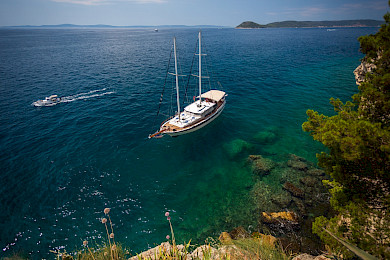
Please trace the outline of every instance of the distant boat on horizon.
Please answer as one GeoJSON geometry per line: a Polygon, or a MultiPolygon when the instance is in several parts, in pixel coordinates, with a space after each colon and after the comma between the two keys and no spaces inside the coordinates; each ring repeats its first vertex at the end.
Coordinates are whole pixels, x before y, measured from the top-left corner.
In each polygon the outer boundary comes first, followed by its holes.
{"type": "Polygon", "coordinates": [[[158,32],[158,29],[156,28],[153,30],[156,32],[158,32]]]}
{"type": "Polygon", "coordinates": [[[197,56],[199,56],[198,75],[191,75],[197,77],[198,77],[199,85],[199,94],[197,97],[193,96],[193,102],[185,107],[182,112],[180,109],[179,85],[178,80],[179,75],[177,68],[176,38],[173,39],[174,51],[175,73],[168,73],[175,76],[177,111],[175,115],[163,121],[158,131],[153,134],[149,135],[149,138],[157,138],[161,137],[165,134],[167,134],[174,137],[195,131],[207,125],[220,115],[225,107],[227,94],[223,91],[219,90],[210,90],[202,94],[202,78],[209,78],[202,76],[202,58],[203,54],[201,48],[201,32],[198,33],[198,41],[199,47],[197,56]]]}

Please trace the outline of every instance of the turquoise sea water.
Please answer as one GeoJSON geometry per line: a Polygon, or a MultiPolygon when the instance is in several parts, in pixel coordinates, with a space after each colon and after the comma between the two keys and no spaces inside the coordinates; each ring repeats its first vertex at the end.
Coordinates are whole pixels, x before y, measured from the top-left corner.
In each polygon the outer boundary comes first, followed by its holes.
{"type": "Polygon", "coordinates": [[[248,205],[248,191],[254,181],[244,159],[250,154],[260,154],[278,161],[293,153],[315,162],[315,153],[323,148],[300,129],[306,118],[305,111],[310,108],[331,115],[330,97],[338,97],[344,101],[357,91],[353,71],[360,63],[358,36],[377,32],[377,28],[341,28],[331,32],[323,28],[308,29],[268,29],[260,30],[204,29],[203,34],[210,69],[228,94],[227,105],[221,116],[211,124],[197,132],[179,137],[148,140],[147,136],[159,127],[154,121],[163,84],[173,36],[177,38],[182,71],[186,73],[190,65],[197,35],[196,29],[161,29],[157,34],[151,30],[119,29],[0,29],[0,238],[1,256],[21,250],[37,259],[51,257],[49,251],[56,248],[72,251],[86,239],[92,243],[104,241],[105,228],[99,221],[105,207],[110,207],[116,238],[132,250],[138,252],[163,241],[170,232],[164,213],[170,210],[177,240],[201,242],[209,236],[216,236],[241,224],[254,232],[256,228],[256,218],[248,205]],[[31,103],[52,94],[68,97],[70,101],[51,107],[34,108],[31,103]],[[277,134],[277,140],[268,146],[254,143],[255,133],[270,129],[277,134]],[[234,157],[231,153],[231,141],[241,138],[252,146],[234,157]]]}

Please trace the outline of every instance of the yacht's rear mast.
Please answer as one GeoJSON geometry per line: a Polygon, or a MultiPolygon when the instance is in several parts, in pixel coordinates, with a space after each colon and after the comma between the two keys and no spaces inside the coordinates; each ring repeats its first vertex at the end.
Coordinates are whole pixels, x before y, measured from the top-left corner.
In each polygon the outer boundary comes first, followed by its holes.
{"type": "Polygon", "coordinates": [[[202,100],[201,96],[202,92],[200,91],[202,91],[201,86],[202,88],[202,75],[201,71],[202,73],[201,64],[202,64],[201,59],[202,54],[201,53],[201,31],[199,31],[199,36],[198,34],[199,42],[199,55],[198,53],[199,57],[199,106],[201,106],[201,102],[202,100]]]}

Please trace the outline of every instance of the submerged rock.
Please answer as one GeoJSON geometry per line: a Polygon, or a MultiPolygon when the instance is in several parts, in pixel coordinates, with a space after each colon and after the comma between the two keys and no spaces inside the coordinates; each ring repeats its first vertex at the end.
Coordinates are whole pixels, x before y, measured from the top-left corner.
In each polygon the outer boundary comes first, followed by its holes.
{"type": "Polygon", "coordinates": [[[274,204],[278,205],[279,207],[283,209],[288,207],[290,204],[292,200],[292,198],[290,194],[286,192],[282,192],[284,193],[279,193],[272,197],[271,200],[274,204]]]}
{"type": "Polygon", "coordinates": [[[289,160],[287,163],[288,166],[296,170],[302,171],[306,171],[308,168],[308,166],[306,162],[293,160],[289,160]]]}
{"type": "Polygon", "coordinates": [[[310,169],[306,172],[310,175],[319,177],[321,176],[325,176],[325,171],[317,168],[312,168],[310,169]]]}
{"type": "Polygon", "coordinates": [[[289,182],[286,182],[283,187],[283,188],[289,192],[290,192],[291,195],[299,198],[303,198],[304,196],[304,191],[297,187],[293,184],[289,182]]]}
{"type": "Polygon", "coordinates": [[[271,200],[272,196],[274,196],[274,191],[273,191],[271,186],[267,184],[262,181],[257,181],[252,188],[251,192],[251,196],[253,200],[255,206],[257,210],[262,211],[279,211],[278,206],[274,204],[271,200]]]}
{"type": "Polygon", "coordinates": [[[298,156],[294,154],[289,154],[290,161],[291,160],[296,161],[307,162],[307,160],[305,158],[298,156]]]}
{"type": "Polygon", "coordinates": [[[277,164],[273,161],[271,159],[265,158],[260,155],[250,155],[248,159],[249,159],[250,162],[252,162],[252,172],[256,174],[261,176],[268,175],[272,169],[276,167],[277,164]]]}
{"type": "Polygon", "coordinates": [[[300,179],[300,182],[306,186],[310,187],[314,187],[318,185],[320,182],[315,178],[310,176],[306,176],[306,177],[300,179]]]}
{"type": "Polygon", "coordinates": [[[292,199],[294,203],[297,207],[299,211],[299,212],[302,216],[306,216],[307,214],[305,203],[300,199],[295,197],[292,198],[292,199]]]}
{"type": "Polygon", "coordinates": [[[252,148],[252,145],[244,140],[240,139],[236,139],[228,143],[225,143],[223,147],[231,158],[235,157],[236,156],[242,152],[251,148],[252,148]]]}
{"type": "Polygon", "coordinates": [[[263,144],[271,144],[275,142],[277,138],[276,134],[270,131],[260,131],[254,136],[254,140],[258,143],[263,144]]]}

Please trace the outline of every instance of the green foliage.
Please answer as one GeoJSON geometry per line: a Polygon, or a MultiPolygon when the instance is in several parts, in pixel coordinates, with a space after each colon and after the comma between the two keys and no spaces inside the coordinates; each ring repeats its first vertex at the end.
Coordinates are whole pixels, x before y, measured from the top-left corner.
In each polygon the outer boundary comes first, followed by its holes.
{"type": "Polygon", "coordinates": [[[361,51],[366,55],[362,62],[366,65],[373,64],[372,71],[366,74],[365,81],[359,87],[359,92],[352,97],[352,101],[342,102],[338,99],[331,98],[330,102],[333,106],[336,114],[332,116],[326,116],[312,110],[307,111],[308,121],[303,123],[302,127],[304,131],[309,132],[313,139],[319,141],[329,149],[328,153],[323,152],[317,155],[319,166],[323,167],[334,181],[323,181],[330,188],[332,207],[337,211],[337,215],[329,220],[324,217],[317,218],[313,225],[313,230],[333,251],[346,257],[352,256],[349,251],[329,234],[322,229],[325,228],[343,240],[381,258],[390,258],[390,219],[389,215],[390,197],[389,191],[390,185],[390,16],[388,12],[384,17],[386,22],[375,35],[371,35],[360,37],[361,51]]]}
{"type": "Polygon", "coordinates": [[[377,258],[371,255],[357,247],[338,237],[326,229],[323,229],[336,240],[340,243],[342,244],[356,255],[363,259],[364,260],[377,260],[377,258]]]}
{"type": "Polygon", "coordinates": [[[342,234],[335,223],[337,222],[335,218],[330,220],[323,216],[321,216],[316,218],[314,224],[313,222],[312,227],[313,233],[317,234],[321,239],[324,242],[331,248],[333,253],[337,256],[341,256],[341,255],[346,258],[350,258],[354,255],[346,248],[331,237],[325,230],[325,228],[329,229],[333,231],[333,233],[341,235],[342,234]]]}

